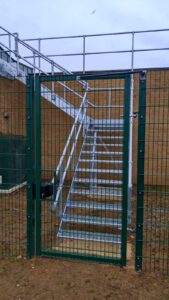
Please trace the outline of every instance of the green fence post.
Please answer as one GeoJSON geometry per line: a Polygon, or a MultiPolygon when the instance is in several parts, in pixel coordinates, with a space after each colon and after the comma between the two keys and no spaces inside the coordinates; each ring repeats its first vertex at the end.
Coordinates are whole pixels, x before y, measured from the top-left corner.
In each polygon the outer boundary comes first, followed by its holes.
{"type": "Polygon", "coordinates": [[[41,205],[40,192],[41,172],[41,94],[40,81],[40,77],[36,75],[35,80],[35,111],[35,118],[36,130],[35,128],[36,136],[36,185],[36,254],[37,256],[41,255],[41,205]]]}
{"type": "Polygon", "coordinates": [[[27,78],[26,85],[26,121],[27,149],[27,257],[29,258],[33,257],[34,253],[34,209],[33,188],[33,180],[34,160],[33,152],[34,143],[34,139],[33,124],[34,120],[33,115],[33,87],[34,85],[33,78],[30,74],[27,78]]]}
{"type": "Polygon", "coordinates": [[[142,269],[142,262],[143,240],[143,217],[144,209],[143,211],[144,205],[144,166],[145,144],[145,133],[146,111],[146,72],[141,72],[140,76],[139,91],[140,92],[139,97],[139,109],[138,130],[138,148],[137,169],[137,202],[136,223],[136,246],[135,267],[137,271],[143,270],[142,269]]]}

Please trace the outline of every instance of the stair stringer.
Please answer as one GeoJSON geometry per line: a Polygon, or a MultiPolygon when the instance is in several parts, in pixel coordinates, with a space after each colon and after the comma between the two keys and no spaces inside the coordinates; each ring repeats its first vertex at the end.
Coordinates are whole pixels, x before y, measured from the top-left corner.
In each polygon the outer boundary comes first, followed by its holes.
{"type": "Polygon", "coordinates": [[[67,198],[65,206],[63,212],[64,213],[60,215],[61,219],[61,220],[58,231],[57,236],[59,236],[59,234],[62,228],[64,221],[63,221],[65,214],[66,216],[66,211],[69,203],[71,200],[71,192],[74,187],[74,181],[76,177],[78,168],[79,166],[80,160],[82,153],[85,143],[86,140],[87,130],[86,133],[84,137],[83,143],[80,151],[77,163],[75,169],[73,177],[71,183],[67,198]]]}

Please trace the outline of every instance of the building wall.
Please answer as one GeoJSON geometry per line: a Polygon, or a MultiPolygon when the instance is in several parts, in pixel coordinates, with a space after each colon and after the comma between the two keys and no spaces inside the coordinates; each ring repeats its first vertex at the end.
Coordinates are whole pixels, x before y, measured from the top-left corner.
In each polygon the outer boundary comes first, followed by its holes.
{"type": "MultiPolygon", "coordinates": [[[[169,115],[169,70],[147,71],[147,87],[146,138],[147,141],[145,155],[146,159],[145,164],[145,173],[152,169],[153,176],[145,176],[145,183],[151,185],[163,185],[160,175],[166,167],[166,160],[158,158],[169,157],[169,151],[167,146],[169,115]],[[160,138],[166,142],[159,143],[160,138]]],[[[46,178],[51,178],[53,170],[57,165],[61,154],[62,153],[73,123],[73,119],[52,104],[41,98],[41,109],[42,135],[41,139],[42,143],[42,176],[46,178]]],[[[23,84],[16,80],[11,80],[0,78],[0,135],[21,135],[26,136],[26,89],[23,84]]],[[[134,119],[133,132],[133,183],[136,184],[137,178],[137,148],[138,126],[138,117],[134,119]]],[[[102,105],[107,103],[107,92],[89,94],[89,100],[94,104],[101,103],[102,105]]],[[[139,77],[136,73],[134,76],[135,87],[134,94],[134,111],[138,112],[139,84],[139,77]]],[[[107,118],[107,111],[103,109],[88,109],[89,115],[98,119],[107,118]]],[[[69,101],[78,108],[80,104],[79,98],[67,91],[66,95],[67,101],[69,101]]],[[[101,81],[91,82],[91,86],[96,87],[108,87],[108,83],[101,81]]],[[[64,88],[55,83],[55,91],[61,96],[65,96],[65,92],[64,88]]],[[[77,84],[69,82],[69,86],[75,88],[83,96],[83,91],[77,84]]],[[[78,155],[82,142],[82,135],[80,137],[77,147],[76,155],[78,155]]],[[[124,97],[121,91],[114,98],[116,102],[124,97]]],[[[115,115],[112,108],[111,115],[116,118],[121,114],[120,109],[115,115]]],[[[68,179],[72,178],[72,173],[70,169],[68,175],[68,179]]],[[[113,81],[115,86],[123,84],[122,83],[113,81]]],[[[169,185],[169,177],[167,181],[169,185]]]]}

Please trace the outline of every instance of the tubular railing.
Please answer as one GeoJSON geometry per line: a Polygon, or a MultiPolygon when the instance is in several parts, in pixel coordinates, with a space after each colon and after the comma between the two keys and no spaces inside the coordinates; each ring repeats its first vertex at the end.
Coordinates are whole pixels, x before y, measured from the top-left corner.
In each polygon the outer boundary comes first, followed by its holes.
{"type": "MultiPolygon", "coordinates": [[[[0,36],[8,36],[8,45],[3,44],[5,43],[0,42],[0,44],[5,50],[9,55],[11,62],[14,56],[16,60],[17,73],[19,76],[19,71],[20,63],[23,62],[30,66],[33,70],[34,77],[38,73],[40,73],[48,75],[44,68],[41,67],[43,62],[49,69],[52,75],[58,70],[67,75],[72,74],[72,72],[70,72],[52,59],[50,57],[67,56],[71,56],[82,55],[83,59],[83,74],[86,70],[86,57],[90,55],[108,54],[123,53],[131,53],[131,71],[135,70],[134,69],[134,56],[136,52],[153,51],[165,50],[169,50],[168,47],[140,49],[135,49],[135,37],[137,34],[155,32],[169,32],[169,29],[138,31],[125,32],[113,33],[101,34],[85,35],[75,36],[57,37],[30,39],[20,40],[17,33],[11,33],[7,30],[0,26],[2,33],[0,36]],[[106,51],[100,51],[86,52],[86,39],[94,37],[109,36],[117,36],[120,35],[127,35],[131,36],[131,48],[126,50],[106,51]],[[71,38],[75,39],[79,38],[83,40],[83,49],[82,53],[72,53],[62,54],[46,55],[42,54],[41,50],[42,42],[46,40],[70,39],[71,38]],[[38,41],[38,50],[29,45],[27,42],[31,42],[32,41],[38,41]],[[22,56],[20,52],[22,46],[23,50],[22,56]],[[29,50],[31,55],[26,55],[29,50]],[[14,44],[14,50],[11,49],[14,44]],[[32,59],[32,62],[29,60],[32,59]],[[37,62],[37,58],[38,60],[38,65],[37,62]]],[[[130,107],[130,125],[129,146],[130,150],[129,151],[130,155],[129,162],[129,191],[131,191],[132,185],[132,138],[133,116],[133,95],[134,85],[133,78],[132,76],[131,84],[130,107]]],[[[78,93],[74,90],[69,87],[64,83],[59,81],[58,83],[71,92],[80,98],[81,104],[83,103],[83,97],[78,93]]],[[[82,86],[85,91],[86,89],[86,82],[81,80],[77,80],[82,86]]],[[[52,94],[54,94],[54,86],[52,83],[52,94]]],[[[93,105],[88,101],[88,105],[93,105]]]]}
{"type": "Polygon", "coordinates": [[[57,191],[53,194],[53,197],[52,210],[55,210],[59,202],[59,206],[61,207],[62,197],[62,191],[64,186],[64,182],[71,162],[72,158],[74,158],[74,154],[79,136],[82,129],[82,125],[87,125],[86,117],[87,103],[87,89],[84,94],[83,99],[78,112],[76,116],[75,120],[73,124],[65,146],[57,167],[54,173],[54,176],[52,180],[52,183],[54,187],[53,191],[54,190],[55,192],[56,177],[60,176],[59,177],[59,183],[57,191]],[[70,145],[73,138],[74,138],[70,153],[68,153],[68,150],[70,145]],[[66,161],[65,168],[64,166],[64,162],[66,161]]]}
{"type": "MultiPolygon", "coordinates": [[[[103,55],[117,54],[121,54],[123,55],[127,54],[131,55],[129,58],[129,63],[130,67],[129,67],[132,72],[135,68],[135,58],[136,54],[149,52],[149,53],[169,51],[169,47],[155,46],[157,47],[137,47],[137,42],[136,38],[143,34],[145,35],[150,34],[156,34],[160,33],[162,34],[168,32],[169,34],[169,28],[165,29],[144,30],[134,31],[120,32],[97,34],[84,35],[68,36],[52,37],[38,38],[32,38],[24,39],[24,41],[29,42],[34,42],[38,44],[38,50],[40,51],[43,42],[43,48],[45,42],[57,40],[80,40],[82,43],[81,49],[79,52],[65,53],[50,53],[52,54],[47,53],[47,57],[51,58],[64,57],[82,57],[82,71],[85,75],[87,69],[86,65],[86,61],[87,57],[103,55]],[[130,45],[127,49],[120,49],[107,51],[88,51],[87,47],[90,43],[91,39],[99,37],[112,37],[114,36],[118,37],[122,36],[124,37],[128,36],[130,45]]],[[[132,156],[133,134],[133,104],[134,84],[133,75],[131,75],[131,81],[130,104],[130,118],[129,141],[129,169],[128,167],[129,172],[128,177],[129,177],[128,192],[129,197],[131,200],[132,182],[132,166],[133,160],[132,156]]],[[[129,216],[128,221],[130,224],[131,220],[131,216],[129,216]]],[[[108,69],[114,69],[114,65],[108,69]]],[[[130,210],[130,199],[128,204],[129,204],[129,210],[130,210]]],[[[30,56],[26,56],[30,58],[30,56]]],[[[40,57],[39,62],[40,64],[40,57]]]]}
{"type": "MultiPolygon", "coordinates": [[[[35,38],[28,38],[23,40],[23,41],[28,42],[33,42],[37,43],[37,47],[39,52],[41,52],[42,44],[44,49],[44,44],[45,42],[62,40],[78,40],[82,41],[81,51],[77,52],[67,53],[59,53],[47,54],[47,57],[51,58],[60,57],[78,57],[78,56],[82,57],[83,74],[84,73],[86,72],[86,58],[89,56],[108,54],[123,54],[127,53],[131,54],[130,62],[131,70],[131,71],[135,68],[134,64],[135,58],[135,53],[147,52],[164,51],[169,50],[169,47],[162,47],[140,48],[136,48],[136,37],[142,34],[147,35],[145,34],[152,33],[160,33],[169,32],[169,29],[156,29],[152,30],[147,30],[133,31],[119,32],[109,33],[97,34],[81,35],[53,37],[35,38]],[[128,49],[120,50],[122,49],[117,50],[107,51],[87,51],[86,49],[88,44],[90,44],[89,40],[93,38],[102,37],[112,37],[114,36],[128,36],[129,38],[130,43],[130,47],[128,49]]],[[[26,58],[32,58],[32,56],[26,56],[26,58]]],[[[39,63],[40,65],[40,61],[39,59],[39,63]]]]}
{"type": "Polygon", "coordinates": [[[73,74],[49,58],[32,47],[31,46],[20,39],[19,40],[18,34],[14,33],[16,34],[11,33],[7,30],[0,26],[0,30],[1,30],[6,33],[5,34],[9,36],[9,47],[5,46],[2,42],[1,45],[4,46],[8,50],[9,54],[14,53],[17,59],[17,64],[19,64],[19,60],[21,59],[27,63],[31,65],[36,69],[41,72],[46,74],[43,70],[34,63],[32,63],[26,59],[26,57],[20,55],[19,50],[19,45],[21,45],[32,52],[32,54],[31,58],[35,59],[37,56],[44,60],[51,65],[51,73],[52,71],[52,67],[55,68],[56,68],[65,74],[73,74]],[[15,50],[12,50],[11,47],[11,38],[14,38],[15,48],[15,50]]]}
{"type": "MultiPolygon", "coordinates": [[[[57,63],[46,56],[42,53],[32,47],[31,46],[20,39],[19,40],[18,34],[14,33],[11,33],[7,30],[0,26],[0,30],[4,33],[0,35],[1,36],[8,36],[8,46],[0,41],[0,45],[5,49],[5,52],[9,54],[10,60],[11,62],[12,58],[12,53],[15,58],[16,58],[17,74],[19,76],[20,71],[19,69],[20,61],[22,61],[27,64],[33,68],[33,74],[36,75],[36,71],[37,72],[47,75],[49,74],[40,67],[42,66],[37,66],[36,63],[36,59],[37,57],[44,62],[49,65],[51,72],[51,74],[54,74],[54,72],[59,70],[60,71],[67,75],[71,75],[72,73],[57,63]],[[19,47],[19,46],[23,46],[25,51],[29,51],[33,54],[31,54],[31,58],[33,59],[33,62],[29,61],[25,56],[20,54],[19,47]],[[14,50],[12,50],[12,39],[13,37],[14,46],[14,50]]],[[[61,82],[57,82],[61,85],[82,99],[81,95],[69,87],[65,84],[61,82]]],[[[82,86],[84,89],[86,86],[86,82],[84,81],[79,81],[81,80],[78,81],[82,86]]]]}

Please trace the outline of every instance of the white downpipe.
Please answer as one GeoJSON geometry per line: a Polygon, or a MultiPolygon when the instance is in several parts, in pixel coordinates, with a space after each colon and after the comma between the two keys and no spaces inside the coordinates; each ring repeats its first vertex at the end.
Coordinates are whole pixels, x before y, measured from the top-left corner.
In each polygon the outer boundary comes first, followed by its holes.
{"type": "MultiPolygon", "coordinates": [[[[131,207],[132,189],[132,178],[133,154],[132,156],[133,148],[133,115],[134,97],[134,77],[132,73],[131,77],[130,92],[130,103],[129,126],[129,153],[128,172],[128,224],[132,223],[131,222],[131,207]]],[[[135,70],[134,69],[134,31],[132,34],[132,44],[131,63],[131,71],[135,70]]]]}
{"type": "Polygon", "coordinates": [[[132,188],[132,175],[133,157],[132,153],[133,149],[133,112],[134,88],[134,84],[133,73],[131,76],[130,97],[130,113],[129,130],[129,154],[128,171],[128,224],[132,223],[131,222],[131,206],[132,188]]]}

